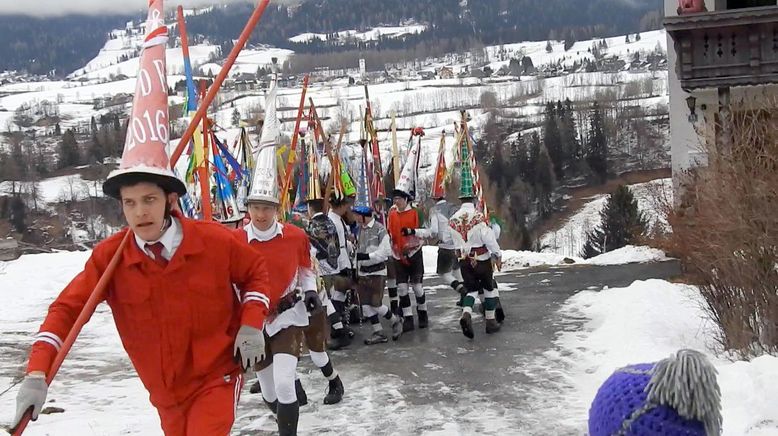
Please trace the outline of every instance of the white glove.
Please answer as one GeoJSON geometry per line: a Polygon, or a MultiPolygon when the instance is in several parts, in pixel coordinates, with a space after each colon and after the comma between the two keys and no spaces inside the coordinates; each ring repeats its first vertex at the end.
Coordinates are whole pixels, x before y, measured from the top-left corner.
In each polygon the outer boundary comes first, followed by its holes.
{"type": "Polygon", "coordinates": [[[27,375],[21,383],[21,387],[17,395],[17,407],[15,416],[12,427],[14,429],[18,426],[24,415],[32,407],[32,413],[31,417],[32,421],[36,421],[46,401],[48,386],[45,379],[45,375],[41,373],[27,375]]]}
{"type": "Polygon", "coordinates": [[[263,331],[247,325],[242,325],[239,330],[236,337],[234,347],[234,356],[239,362],[244,372],[260,361],[264,360],[265,356],[265,340],[263,331]]]}

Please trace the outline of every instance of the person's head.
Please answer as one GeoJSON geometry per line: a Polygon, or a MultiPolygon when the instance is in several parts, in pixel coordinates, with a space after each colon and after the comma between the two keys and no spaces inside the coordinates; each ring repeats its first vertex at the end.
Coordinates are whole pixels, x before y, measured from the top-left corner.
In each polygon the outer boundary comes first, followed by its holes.
{"type": "Polygon", "coordinates": [[[308,210],[308,214],[310,218],[317,214],[323,212],[324,202],[322,199],[316,199],[314,200],[310,200],[307,202],[308,210]]]}
{"type": "Polygon", "coordinates": [[[167,190],[164,186],[153,182],[140,179],[129,180],[121,185],[118,189],[118,196],[121,202],[123,213],[128,224],[133,233],[143,240],[149,242],[158,240],[167,228],[171,218],[171,211],[178,200],[178,194],[167,190]]]}
{"type": "Polygon", "coordinates": [[[393,203],[398,209],[402,211],[406,208],[408,204],[408,200],[406,196],[400,195],[394,195],[393,198],[393,203]]]}
{"type": "Polygon", "coordinates": [[[357,206],[352,209],[352,213],[356,222],[361,225],[364,226],[368,225],[373,219],[373,211],[369,207],[363,206],[357,206]]]}
{"type": "Polygon", "coordinates": [[[250,201],[248,204],[249,213],[252,225],[257,229],[261,231],[267,231],[275,224],[278,211],[278,205],[269,202],[257,201],[250,201]]]}
{"type": "Polygon", "coordinates": [[[345,217],[351,208],[351,204],[348,197],[344,197],[340,198],[334,196],[334,195],[330,197],[330,206],[333,212],[342,217],[345,217]]]}

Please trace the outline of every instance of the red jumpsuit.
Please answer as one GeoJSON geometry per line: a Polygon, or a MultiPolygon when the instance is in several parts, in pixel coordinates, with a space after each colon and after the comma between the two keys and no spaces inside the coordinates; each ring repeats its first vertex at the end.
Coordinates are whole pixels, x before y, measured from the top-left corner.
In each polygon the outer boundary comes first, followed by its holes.
{"type": "MultiPolygon", "coordinates": [[[[261,329],[270,308],[274,306],[282,290],[271,285],[264,259],[219,224],[189,220],[173,212],[181,224],[183,239],[169,263],[164,269],[143,253],[134,240],[129,241],[107,289],[106,300],[111,309],[121,341],[142,382],[150,394],[150,401],[157,408],[165,434],[169,436],[198,435],[229,435],[242,382],[242,372],[233,358],[234,339],[241,324],[261,329]],[[239,301],[232,283],[244,290],[239,301]]],[[[27,371],[48,371],[61,342],[67,335],[128,229],[124,230],[96,245],[83,271],[76,276],[51,305],[31,353],[27,371]]]]}

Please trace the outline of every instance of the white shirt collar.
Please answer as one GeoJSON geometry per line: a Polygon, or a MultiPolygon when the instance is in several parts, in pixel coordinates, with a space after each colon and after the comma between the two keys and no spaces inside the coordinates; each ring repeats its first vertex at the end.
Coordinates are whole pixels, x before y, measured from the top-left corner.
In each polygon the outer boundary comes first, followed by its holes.
{"type": "Polygon", "coordinates": [[[169,260],[170,260],[180,244],[182,238],[180,236],[180,225],[176,217],[171,217],[171,224],[163,233],[159,239],[155,241],[146,241],[142,239],[136,234],[134,234],[135,240],[137,245],[144,253],[153,258],[153,254],[145,247],[148,245],[152,245],[158,242],[162,244],[164,248],[162,252],[162,256],[169,260]]]}
{"type": "Polygon", "coordinates": [[[470,202],[466,202],[461,205],[462,209],[473,210],[475,209],[475,205],[472,203],[470,202]]]}
{"type": "Polygon", "coordinates": [[[247,224],[244,228],[247,234],[249,244],[254,240],[261,242],[266,242],[271,240],[280,235],[283,236],[283,224],[276,221],[268,230],[262,231],[258,229],[251,223],[247,224]]]}
{"type": "Polygon", "coordinates": [[[367,228],[373,228],[375,224],[376,220],[375,218],[371,218],[370,222],[367,224],[366,225],[367,228]]]}
{"type": "Polygon", "coordinates": [[[436,204],[437,205],[439,205],[447,202],[447,200],[443,199],[439,200],[436,204]]]}

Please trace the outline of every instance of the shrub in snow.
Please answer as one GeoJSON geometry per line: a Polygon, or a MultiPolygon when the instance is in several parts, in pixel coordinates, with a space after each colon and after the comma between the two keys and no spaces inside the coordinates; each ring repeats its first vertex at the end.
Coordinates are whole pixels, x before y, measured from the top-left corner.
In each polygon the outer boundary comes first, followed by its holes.
{"type": "Polygon", "coordinates": [[[587,241],[584,246],[582,256],[587,259],[634,243],[645,233],[647,223],[643,213],[639,210],[637,201],[627,186],[621,184],[609,197],[603,209],[600,213],[602,225],[587,234],[587,241]]]}
{"type": "Polygon", "coordinates": [[[778,225],[778,131],[767,110],[743,109],[733,107],[729,118],[722,118],[722,131],[729,130],[728,144],[717,143],[712,139],[703,145],[708,158],[708,166],[700,168],[681,181],[683,191],[678,205],[668,218],[673,230],[672,237],[673,249],[688,271],[695,274],[708,311],[720,328],[722,346],[745,357],[778,351],[778,225]]]}

